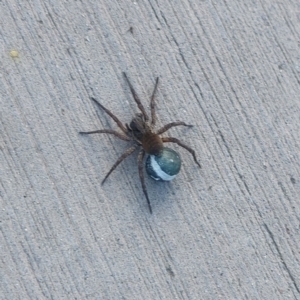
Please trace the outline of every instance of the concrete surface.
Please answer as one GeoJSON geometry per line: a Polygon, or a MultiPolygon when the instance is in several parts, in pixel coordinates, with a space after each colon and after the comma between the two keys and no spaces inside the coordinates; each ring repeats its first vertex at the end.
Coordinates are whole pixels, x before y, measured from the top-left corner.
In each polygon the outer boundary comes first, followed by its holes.
{"type": "Polygon", "coordinates": [[[300,6],[298,1],[196,1],[91,1],[39,1],[4,0],[0,2],[0,39],[1,63],[0,94],[1,98],[0,181],[1,212],[0,219],[0,299],[300,299],[300,167],[299,163],[300,125],[300,6]],[[154,213],[150,215],[139,181],[135,154],[118,167],[102,187],[101,181],[119,155],[129,147],[128,143],[106,135],[80,136],[79,131],[118,127],[88,99],[93,96],[110,109],[124,122],[129,122],[137,109],[121,71],[126,71],[147,109],[156,76],[161,79],[157,95],[159,125],[176,120],[182,120],[195,125],[192,129],[174,128],[164,135],[178,137],[196,150],[202,169],[195,165],[190,154],[174,145],[168,145],[182,154],[183,166],[180,175],[171,183],[158,183],[147,177],[147,186],[154,213]]]}

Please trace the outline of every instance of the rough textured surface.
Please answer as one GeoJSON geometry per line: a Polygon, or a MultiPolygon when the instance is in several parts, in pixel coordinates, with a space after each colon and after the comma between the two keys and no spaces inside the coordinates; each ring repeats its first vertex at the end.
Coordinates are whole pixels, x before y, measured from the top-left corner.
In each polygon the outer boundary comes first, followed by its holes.
{"type": "Polygon", "coordinates": [[[1,210],[0,221],[0,299],[300,299],[300,158],[300,100],[300,54],[300,1],[187,1],[39,1],[4,0],[0,2],[0,94],[1,98],[0,183],[1,210]],[[100,182],[117,158],[129,145],[122,141],[106,135],[80,136],[78,131],[118,127],[88,99],[93,96],[119,116],[123,122],[128,122],[137,109],[122,74],[125,70],[147,108],[156,76],[161,79],[157,94],[159,125],[175,120],[184,120],[196,126],[191,129],[173,128],[168,135],[180,138],[196,150],[203,169],[195,165],[190,154],[174,145],[168,145],[179,151],[183,160],[182,173],[171,183],[162,183],[147,179],[147,186],[154,212],[151,216],[138,179],[136,155],[130,157],[116,169],[103,187],[100,182]]]}

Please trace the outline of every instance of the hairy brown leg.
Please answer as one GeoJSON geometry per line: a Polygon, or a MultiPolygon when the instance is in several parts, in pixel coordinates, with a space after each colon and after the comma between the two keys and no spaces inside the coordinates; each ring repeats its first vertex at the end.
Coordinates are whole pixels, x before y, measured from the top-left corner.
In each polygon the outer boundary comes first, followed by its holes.
{"type": "Polygon", "coordinates": [[[171,128],[176,126],[180,126],[181,125],[189,127],[193,127],[193,125],[189,125],[184,122],[180,121],[176,121],[178,122],[173,122],[165,125],[156,132],[159,135],[165,132],[171,128]]]}
{"type": "Polygon", "coordinates": [[[136,146],[133,146],[125,151],[118,159],[114,164],[110,170],[102,181],[101,185],[102,183],[103,185],[105,181],[108,177],[116,168],[122,161],[130,155],[137,149],[138,145],[134,145],[136,146]]]}
{"type": "Polygon", "coordinates": [[[143,167],[143,161],[145,154],[145,152],[142,148],[138,155],[138,165],[139,175],[142,186],[143,191],[147,201],[150,213],[152,214],[152,210],[150,202],[147,191],[146,187],[144,174],[143,167]]]}
{"type": "Polygon", "coordinates": [[[146,112],[144,107],[141,102],[134,89],[127,76],[125,72],[123,72],[123,74],[129,86],[131,92],[135,101],[136,102],[138,107],[142,113],[146,122],[147,120],[148,122],[149,118],[146,112]]]}
{"type": "Polygon", "coordinates": [[[111,134],[121,139],[122,140],[126,141],[130,141],[132,140],[131,138],[120,133],[114,130],[106,129],[101,129],[103,130],[98,130],[86,132],[78,132],[81,134],[87,134],[104,133],[111,134]]]}
{"type": "Polygon", "coordinates": [[[158,76],[156,79],[156,81],[155,86],[152,94],[150,103],[151,113],[151,124],[154,126],[156,123],[157,117],[156,119],[155,103],[155,94],[158,86],[159,78],[158,76]]]}
{"type": "Polygon", "coordinates": [[[127,130],[122,123],[111,111],[106,108],[95,99],[96,98],[91,97],[90,99],[92,100],[102,109],[113,119],[121,130],[125,133],[127,133],[127,130]]]}
{"type": "Polygon", "coordinates": [[[170,137],[164,137],[166,138],[162,138],[162,140],[165,144],[165,142],[170,142],[175,143],[182,147],[191,153],[194,159],[194,160],[199,167],[201,168],[201,166],[199,162],[198,162],[196,157],[195,152],[193,149],[186,145],[176,138],[170,137]]]}

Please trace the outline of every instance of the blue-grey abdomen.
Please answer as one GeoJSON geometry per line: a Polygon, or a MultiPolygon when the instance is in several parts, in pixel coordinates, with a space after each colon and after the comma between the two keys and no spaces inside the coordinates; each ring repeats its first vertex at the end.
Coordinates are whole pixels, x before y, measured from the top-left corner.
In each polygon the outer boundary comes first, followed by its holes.
{"type": "Polygon", "coordinates": [[[181,160],[180,156],[177,152],[170,148],[164,147],[162,151],[161,151],[159,155],[149,155],[146,161],[146,171],[152,178],[156,180],[160,180],[169,181],[175,178],[175,176],[179,173],[181,166],[181,160]]]}

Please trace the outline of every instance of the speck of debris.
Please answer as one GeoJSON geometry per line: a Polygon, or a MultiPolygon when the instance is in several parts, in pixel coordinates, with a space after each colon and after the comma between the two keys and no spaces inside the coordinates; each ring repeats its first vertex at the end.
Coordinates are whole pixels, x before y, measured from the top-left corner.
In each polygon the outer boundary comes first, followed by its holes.
{"type": "Polygon", "coordinates": [[[167,268],[166,266],[166,271],[168,272],[171,277],[175,277],[175,275],[173,271],[169,265],[167,268]]]}
{"type": "Polygon", "coordinates": [[[9,53],[11,58],[13,58],[14,59],[19,57],[19,52],[16,50],[11,50],[9,53]]]}

